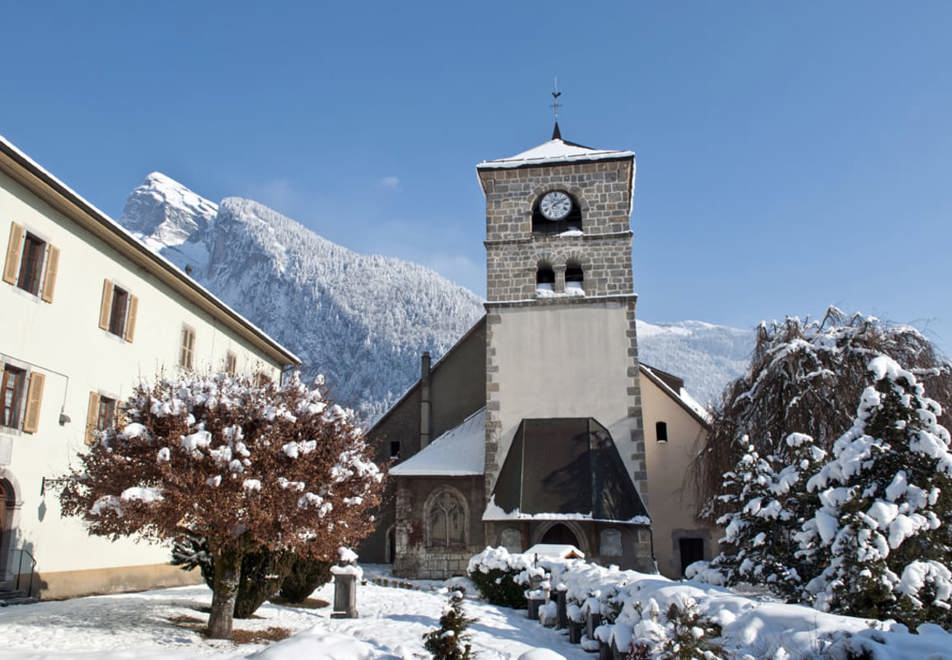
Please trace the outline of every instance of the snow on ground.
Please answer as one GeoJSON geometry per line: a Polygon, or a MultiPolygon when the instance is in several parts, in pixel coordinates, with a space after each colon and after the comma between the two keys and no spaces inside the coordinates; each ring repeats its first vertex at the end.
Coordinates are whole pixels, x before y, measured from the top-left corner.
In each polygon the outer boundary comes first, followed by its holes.
{"type": "MultiPolygon", "coordinates": [[[[263,644],[235,645],[229,642],[207,640],[198,632],[170,622],[169,617],[191,617],[205,624],[208,614],[195,609],[209,606],[212,594],[204,585],[108,596],[98,596],[0,608],[0,660],[25,660],[79,658],[84,660],[167,659],[177,660],[199,656],[231,659],[255,657],[270,660],[295,660],[299,658],[338,658],[348,660],[363,658],[429,658],[423,647],[422,634],[436,627],[447,598],[445,593],[384,587],[368,583],[358,588],[358,619],[330,619],[330,606],[317,609],[287,607],[265,603],[251,620],[236,620],[236,629],[256,631],[278,626],[299,634],[267,647],[263,644]]],[[[478,619],[471,626],[473,649],[481,659],[514,658],[537,647],[551,648],[568,659],[589,657],[559,633],[526,618],[525,613],[468,599],[464,605],[468,616],[478,619]]],[[[332,602],[332,585],[326,585],[314,593],[312,597],[332,602]]],[[[435,588],[436,584],[428,582],[417,586],[435,588]]]]}

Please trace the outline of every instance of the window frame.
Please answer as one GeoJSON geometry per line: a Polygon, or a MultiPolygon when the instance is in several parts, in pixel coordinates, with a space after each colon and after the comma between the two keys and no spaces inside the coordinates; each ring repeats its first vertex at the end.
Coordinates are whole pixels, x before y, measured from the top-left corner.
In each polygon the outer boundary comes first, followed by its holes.
{"type": "Polygon", "coordinates": [[[237,374],[237,355],[234,351],[228,350],[225,357],[224,370],[226,374],[233,376],[237,374]]]}
{"type": "Polygon", "coordinates": [[[656,441],[661,444],[667,443],[669,441],[667,425],[666,421],[656,421],[655,426],[656,437],[656,441]]]}
{"type": "Polygon", "coordinates": [[[15,286],[19,289],[35,297],[39,297],[42,291],[45,277],[45,268],[50,244],[47,240],[35,233],[24,228],[24,233],[20,250],[20,262],[17,274],[17,280],[15,286]],[[26,286],[25,278],[31,278],[30,286],[26,286]]]}
{"type": "Polygon", "coordinates": [[[7,362],[2,364],[2,372],[0,372],[0,429],[21,431],[26,414],[26,400],[28,395],[29,369],[7,362]],[[8,426],[6,396],[10,372],[17,372],[15,376],[12,410],[14,415],[14,424],[8,426]]]}
{"type": "Polygon", "coordinates": [[[124,339],[128,321],[131,299],[132,295],[128,289],[113,282],[110,303],[109,321],[107,331],[114,336],[124,339]],[[121,294],[124,302],[121,315],[121,322],[116,319],[117,306],[117,301],[121,297],[117,294],[121,294]]]}
{"type": "Polygon", "coordinates": [[[108,430],[116,428],[118,407],[118,399],[100,392],[98,399],[97,419],[94,427],[94,431],[101,433],[108,430]],[[107,413],[105,419],[107,423],[103,424],[104,418],[104,408],[107,413]]]}

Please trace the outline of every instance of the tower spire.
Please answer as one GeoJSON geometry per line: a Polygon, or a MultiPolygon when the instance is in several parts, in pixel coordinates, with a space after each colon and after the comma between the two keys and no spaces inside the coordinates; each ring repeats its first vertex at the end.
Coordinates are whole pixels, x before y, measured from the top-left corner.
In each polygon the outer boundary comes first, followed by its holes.
{"type": "Polygon", "coordinates": [[[554,125],[552,136],[553,140],[562,139],[560,129],[558,122],[559,111],[562,105],[558,100],[562,93],[558,89],[558,80],[556,75],[554,81],[554,87],[552,93],[553,101],[550,107],[553,109],[554,125]]]}

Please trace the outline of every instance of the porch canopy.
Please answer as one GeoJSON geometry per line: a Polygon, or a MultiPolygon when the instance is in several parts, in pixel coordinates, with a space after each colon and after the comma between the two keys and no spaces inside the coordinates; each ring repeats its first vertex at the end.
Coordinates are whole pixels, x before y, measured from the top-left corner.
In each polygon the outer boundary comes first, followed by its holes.
{"type": "Polygon", "coordinates": [[[627,472],[610,433],[593,418],[547,418],[543,419],[523,419],[517,430],[497,480],[484,520],[511,519],[563,519],[623,522],[646,525],[650,522],[646,508],[627,472]]]}

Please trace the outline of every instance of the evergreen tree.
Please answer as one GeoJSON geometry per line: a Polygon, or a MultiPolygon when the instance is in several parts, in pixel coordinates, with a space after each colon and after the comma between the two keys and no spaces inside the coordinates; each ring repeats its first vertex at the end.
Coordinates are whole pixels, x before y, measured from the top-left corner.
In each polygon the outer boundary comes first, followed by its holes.
{"type": "Polygon", "coordinates": [[[467,626],[475,620],[466,617],[462,607],[465,592],[459,587],[450,593],[448,605],[444,607],[443,613],[439,621],[440,627],[423,635],[425,642],[424,647],[435,660],[469,660],[471,656],[470,636],[466,632],[467,626]]]}
{"type": "Polygon", "coordinates": [[[808,488],[818,493],[820,508],[805,526],[800,539],[808,553],[818,548],[829,555],[829,564],[807,587],[819,609],[872,618],[894,618],[912,627],[926,620],[952,626],[952,592],[949,521],[952,510],[952,457],[949,432],[937,422],[941,407],[926,395],[915,375],[887,356],[878,356],[868,364],[873,383],[863,392],[853,427],[834,443],[832,460],[808,481],[808,488]]]}

